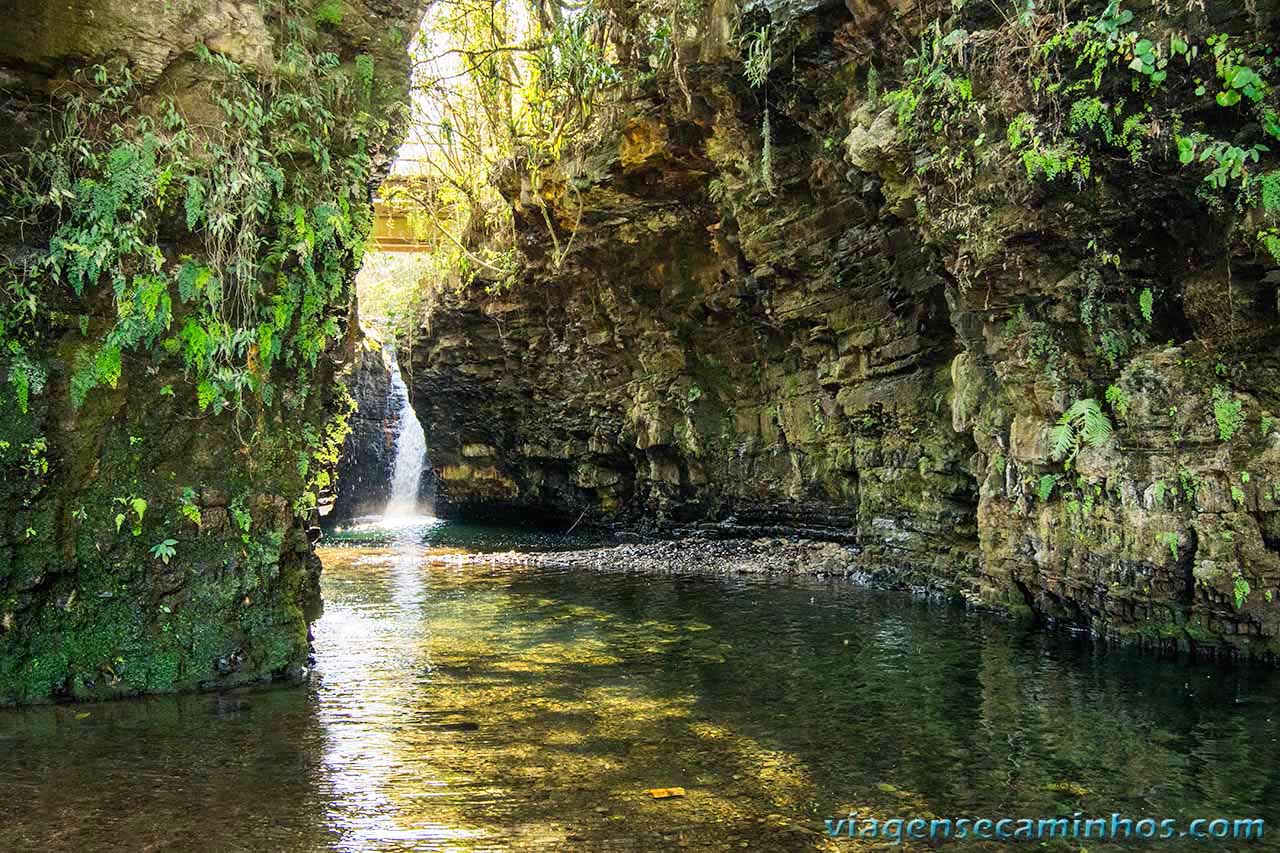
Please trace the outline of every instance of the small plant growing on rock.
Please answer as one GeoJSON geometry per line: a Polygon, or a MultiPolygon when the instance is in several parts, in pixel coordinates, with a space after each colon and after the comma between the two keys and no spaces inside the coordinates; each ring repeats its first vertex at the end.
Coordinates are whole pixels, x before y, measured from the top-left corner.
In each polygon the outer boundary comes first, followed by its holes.
{"type": "Polygon", "coordinates": [[[1151,324],[1153,316],[1154,300],[1153,294],[1150,288],[1145,288],[1140,292],[1139,299],[1139,309],[1144,321],[1151,324]]]}
{"type": "Polygon", "coordinates": [[[1105,399],[1119,418],[1126,418],[1131,398],[1118,386],[1114,385],[1110,385],[1106,390],[1105,395],[1105,399]]]}
{"type": "Polygon", "coordinates": [[[192,487],[185,488],[181,497],[179,509],[180,514],[185,518],[198,526],[201,524],[201,514],[199,506],[196,503],[196,493],[192,487]]]}
{"type": "Polygon", "coordinates": [[[314,9],[313,16],[316,23],[329,26],[336,26],[340,25],[344,16],[344,11],[341,0],[324,0],[314,9]]]}
{"type": "Polygon", "coordinates": [[[246,500],[244,496],[239,496],[233,500],[229,508],[229,511],[235,522],[236,526],[240,528],[242,541],[247,544],[250,538],[249,534],[252,526],[252,517],[246,505],[246,500]]]}
{"type": "Polygon", "coordinates": [[[1101,446],[1113,433],[1113,425],[1096,399],[1088,398],[1075,401],[1058,420],[1051,433],[1052,457],[1055,461],[1065,461],[1069,465],[1084,444],[1094,447],[1101,446]]]}
{"type": "Polygon", "coordinates": [[[761,88],[767,81],[773,60],[770,28],[766,26],[760,29],[746,33],[743,39],[743,45],[746,54],[743,61],[744,76],[753,88],[761,88]]]}
{"type": "Polygon", "coordinates": [[[15,397],[19,410],[24,414],[28,413],[31,394],[39,395],[43,392],[48,375],[45,368],[28,357],[17,341],[9,341],[8,347],[12,355],[8,378],[14,390],[15,397]]]}
{"type": "Polygon", "coordinates": [[[132,526],[132,535],[137,536],[141,535],[142,530],[141,526],[149,503],[143,498],[136,496],[116,497],[114,501],[124,509],[115,516],[115,527],[118,534],[127,517],[126,512],[131,509],[135,517],[132,526]]]}
{"type": "Polygon", "coordinates": [[[1200,486],[1201,481],[1200,477],[1192,472],[1184,466],[1179,469],[1179,477],[1182,496],[1189,500],[1194,500],[1200,486]]]}
{"type": "Polygon", "coordinates": [[[170,560],[177,553],[174,547],[177,543],[175,539],[168,538],[155,545],[150,549],[150,553],[157,559],[161,560],[167,565],[170,560]]]}
{"type": "Polygon", "coordinates": [[[1057,475],[1050,474],[1046,474],[1039,477],[1037,492],[1039,498],[1041,502],[1047,502],[1051,496],[1054,489],[1058,481],[1057,475]]]}
{"type": "Polygon", "coordinates": [[[1250,583],[1245,579],[1241,573],[1238,572],[1233,575],[1233,591],[1235,606],[1238,611],[1246,602],[1251,591],[1250,583]]]}
{"type": "Polygon", "coordinates": [[[1215,386],[1213,393],[1213,412],[1220,439],[1225,442],[1229,442],[1233,437],[1244,425],[1243,404],[1232,396],[1228,390],[1221,386],[1215,386]]]}
{"type": "Polygon", "coordinates": [[[765,100],[761,131],[762,148],[761,153],[760,176],[766,190],[770,193],[774,190],[772,136],[768,104],[768,92],[767,85],[769,73],[773,63],[773,58],[770,28],[766,26],[758,30],[747,33],[743,38],[743,48],[745,52],[743,63],[744,75],[752,88],[765,88],[765,100]]]}
{"type": "Polygon", "coordinates": [[[1004,327],[1004,336],[1007,338],[1014,338],[1026,324],[1027,320],[1025,306],[1019,306],[1016,312],[1011,315],[1006,321],[1004,327]]]}

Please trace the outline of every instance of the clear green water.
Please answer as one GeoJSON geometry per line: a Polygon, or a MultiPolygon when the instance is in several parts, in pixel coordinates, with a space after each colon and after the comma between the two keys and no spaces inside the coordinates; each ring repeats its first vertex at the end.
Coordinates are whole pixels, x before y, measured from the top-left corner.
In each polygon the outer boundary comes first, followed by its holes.
{"type": "MultiPolygon", "coordinates": [[[[450,551],[555,545],[515,534],[440,526],[376,548],[352,546],[324,551],[326,614],[316,626],[317,675],[311,687],[0,712],[0,850],[720,850],[892,849],[826,839],[821,821],[836,814],[1047,817],[1059,814],[1266,818],[1280,838],[1280,751],[1277,746],[1280,680],[1271,672],[1200,667],[1122,653],[1098,655],[1079,645],[947,607],[834,582],[662,576],[468,565],[450,551]],[[684,786],[684,799],[653,800],[647,788],[684,786]]],[[[1114,849],[1079,844],[996,844],[966,849],[1114,849]]],[[[1247,849],[1240,843],[1174,842],[1149,849],[1247,849]]]]}

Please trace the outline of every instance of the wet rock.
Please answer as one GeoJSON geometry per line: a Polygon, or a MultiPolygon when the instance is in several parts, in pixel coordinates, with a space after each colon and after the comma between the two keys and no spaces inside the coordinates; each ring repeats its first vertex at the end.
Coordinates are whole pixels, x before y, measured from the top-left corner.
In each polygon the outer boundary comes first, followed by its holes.
{"type": "Polygon", "coordinates": [[[471,721],[456,721],[437,724],[434,728],[441,731],[470,732],[477,731],[481,728],[478,723],[471,721]]]}

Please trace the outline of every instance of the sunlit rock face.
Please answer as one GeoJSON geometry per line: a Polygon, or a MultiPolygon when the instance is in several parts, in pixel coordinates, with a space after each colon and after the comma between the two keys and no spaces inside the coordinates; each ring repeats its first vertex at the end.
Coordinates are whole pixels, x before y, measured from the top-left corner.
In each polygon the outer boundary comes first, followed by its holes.
{"type": "MultiPolygon", "coordinates": [[[[708,522],[799,529],[858,542],[864,569],[894,582],[930,586],[968,599],[1159,646],[1270,657],[1280,641],[1280,493],[1280,437],[1270,425],[1280,392],[1276,342],[1276,261],[1252,241],[1262,214],[1204,201],[1204,171],[1181,172],[1167,118],[1178,110],[1218,109],[1183,71],[1152,95],[1140,155],[1093,152],[1089,176],[1046,178],[1037,150],[1008,129],[1026,109],[1042,129],[1052,122],[1009,61],[1010,25],[976,4],[852,3],[748,3],[746,28],[771,24],[776,58],[768,87],[770,151],[761,146],[765,93],[747,86],[733,48],[724,44],[722,3],[705,9],[701,61],[686,68],[690,101],[674,86],[650,90],[588,158],[571,164],[572,182],[541,182],[557,242],[528,190],[514,179],[504,190],[514,206],[525,272],[508,292],[444,288],[415,336],[411,376],[439,482],[438,511],[462,517],[522,515],[629,525],[708,522]],[[902,63],[936,19],[962,59],[949,72],[967,99],[944,120],[926,112],[913,126],[884,94],[912,78],[902,63]],[[1075,400],[1095,399],[1114,431],[1067,460],[1055,454],[1052,427],[1075,400]],[[555,257],[577,223],[570,254],[555,257]]],[[[1211,3],[1176,20],[1198,40],[1222,29],[1247,46],[1275,41],[1275,4],[1261,4],[1252,18],[1233,4],[1211,3]]],[[[1213,112],[1251,142],[1263,139],[1255,114],[1213,112]]],[[[1072,7],[1074,20],[1103,10],[1072,7]]],[[[1131,27],[1159,27],[1149,15],[1131,27]]]]}
{"type": "MultiPolygon", "coordinates": [[[[6,165],[0,234],[0,256],[14,265],[38,263],[91,185],[77,184],[37,215],[27,215],[50,185],[37,158],[75,126],[97,158],[71,154],[67,176],[121,185],[113,230],[97,246],[127,250],[126,223],[138,222],[155,249],[74,287],[66,275],[39,278],[32,319],[0,328],[0,609],[0,704],[127,695],[299,676],[308,660],[308,624],[319,613],[318,564],[309,542],[317,491],[347,408],[333,379],[356,350],[349,306],[357,239],[341,244],[317,230],[340,227],[358,235],[365,194],[385,170],[398,142],[409,80],[404,35],[415,30],[423,4],[409,0],[327,3],[322,10],[277,3],[146,0],[127,4],[82,0],[54,4],[17,0],[0,31],[0,151],[6,165]],[[334,82],[321,102],[350,104],[332,115],[332,136],[276,157],[256,213],[204,211],[182,173],[168,168],[178,118],[191,133],[189,160],[201,169],[205,142],[240,151],[255,115],[230,115],[217,99],[286,92],[281,75],[334,82]],[[219,266],[208,251],[215,226],[234,234],[252,220],[257,250],[230,249],[262,285],[239,307],[225,373],[199,377],[192,364],[218,344],[187,329],[211,276],[180,277],[185,262],[219,266]],[[289,290],[303,263],[301,252],[270,259],[265,245],[280,239],[285,206],[330,286],[302,302],[289,290]],[[355,152],[351,127],[364,121],[364,155],[341,202],[326,206],[301,192],[327,159],[341,164],[355,152]],[[215,382],[242,382],[243,412],[238,418],[223,408],[215,382]],[[119,97],[109,109],[70,120],[71,94],[93,105],[119,97]],[[173,315],[142,337],[130,336],[122,321],[173,315]],[[336,83],[339,74],[360,82],[343,90],[336,83]],[[149,128],[161,144],[143,143],[149,128]]],[[[298,122],[323,122],[314,106],[298,122]]],[[[254,144],[284,146],[262,133],[254,144]]],[[[60,244],[67,253],[98,251],[60,244]]],[[[6,294],[5,318],[16,316],[6,294]]]]}

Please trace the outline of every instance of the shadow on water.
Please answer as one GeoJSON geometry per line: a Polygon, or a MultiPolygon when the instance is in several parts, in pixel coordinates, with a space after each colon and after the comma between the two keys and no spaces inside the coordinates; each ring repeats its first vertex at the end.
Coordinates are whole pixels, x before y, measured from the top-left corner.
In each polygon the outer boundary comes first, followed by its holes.
{"type": "MultiPolygon", "coordinates": [[[[465,564],[438,558],[454,551],[546,547],[518,532],[412,525],[377,535],[390,546],[325,549],[326,614],[316,626],[317,677],[307,691],[254,692],[0,713],[0,841],[2,849],[168,848],[226,850],[757,849],[901,849],[826,838],[822,820],[837,815],[1043,817],[1121,813],[1137,818],[1262,817],[1274,824],[1280,771],[1274,715],[1280,684],[1272,673],[1177,664],[1123,653],[1091,655],[1081,645],[910,597],[815,580],[744,580],[465,564]],[[648,788],[684,787],[684,798],[653,800],[648,788]]],[[[1120,849],[1093,841],[1019,846],[1065,850],[1120,849]]],[[[1159,849],[1233,849],[1237,846],[1174,841],[1159,849]]]]}

